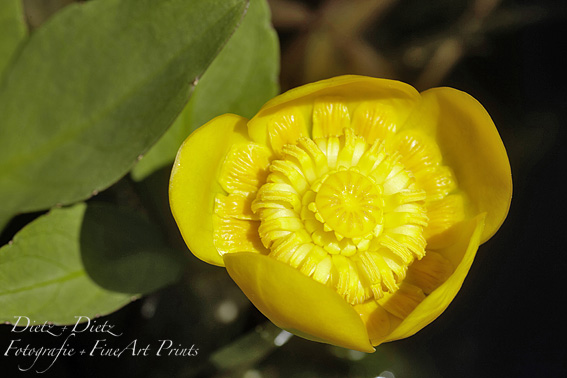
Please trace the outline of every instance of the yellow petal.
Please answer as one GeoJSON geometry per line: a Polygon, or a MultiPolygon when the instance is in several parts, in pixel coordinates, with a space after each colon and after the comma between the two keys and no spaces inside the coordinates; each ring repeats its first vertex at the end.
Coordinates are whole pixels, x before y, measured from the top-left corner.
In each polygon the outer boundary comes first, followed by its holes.
{"type": "Polygon", "coordinates": [[[425,296],[421,288],[404,281],[401,284],[399,289],[394,293],[385,293],[384,297],[376,301],[378,304],[391,314],[401,319],[406,319],[409,314],[414,311],[419,304],[424,300],[425,296]]]}
{"type": "MultiPolygon", "coordinates": [[[[249,135],[257,143],[269,145],[269,134],[268,127],[273,117],[288,108],[294,107],[294,112],[301,115],[300,119],[310,120],[313,113],[314,99],[322,97],[339,97],[345,100],[343,105],[348,108],[349,114],[353,114],[358,105],[365,102],[374,102],[377,107],[389,109],[387,113],[396,114],[396,121],[403,121],[420,100],[419,93],[409,85],[398,81],[351,75],[345,75],[308,84],[288,91],[274,98],[265,104],[256,115],[249,121],[249,135]]],[[[363,116],[370,122],[375,122],[377,128],[382,120],[376,120],[376,116],[363,116]]],[[[310,133],[312,124],[307,126],[310,133]]],[[[366,130],[370,135],[374,135],[370,130],[366,130]]],[[[359,124],[361,129],[365,128],[359,124]]],[[[344,107],[341,112],[345,111],[344,107]]]]}
{"type": "Polygon", "coordinates": [[[251,220],[231,218],[226,218],[215,216],[213,218],[213,225],[214,231],[213,236],[214,240],[214,244],[219,254],[248,251],[246,252],[258,252],[265,251],[258,233],[260,222],[251,220]]]}
{"type": "Polygon", "coordinates": [[[389,333],[391,329],[393,321],[397,320],[374,300],[370,300],[364,303],[354,306],[355,309],[359,314],[367,328],[370,340],[373,345],[378,345],[389,333]]]}
{"type": "Polygon", "coordinates": [[[504,145],[492,120],[481,104],[468,94],[451,88],[435,88],[422,93],[423,101],[404,126],[410,128],[422,128],[437,140],[443,154],[444,163],[451,167],[456,177],[459,188],[466,192],[475,208],[471,215],[487,212],[486,225],[481,239],[481,243],[489,239],[499,228],[507,215],[510,204],[512,192],[511,170],[504,145]]]}
{"type": "Polygon", "coordinates": [[[264,139],[258,142],[265,144],[270,145],[277,154],[281,154],[283,146],[287,144],[295,144],[300,137],[308,136],[308,130],[305,118],[306,116],[301,110],[301,108],[286,108],[272,115],[272,116],[267,124],[267,138],[265,142],[264,139]]]}
{"type": "Polygon", "coordinates": [[[316,99],[314,103],[312,136],[314,138],[325,138],[331,136],[339,136],[343,134],[343,129],[350,126],[350,117],[348,108],[340,97],[335,98],[331,97],[321,97],[316,99]]]}
{"type": "Polygon", "coordinates": [[[358,313],[340,296],[332,289],[313,280],[290,266],[264,255],[249,253],[236,253],[224,255],[225,264],[230,275],[255,306],[276,325],[300,336],[312,340],[331,344],[366,352],[373,352],[365,326],[358,313]]]}
{"type": "Polygon", "coordinates": [[[401,132],[396,135],[393,144],[393,150],[398,152],[402,155],[400,160],[404,167],[415,174],[415,173],[428,168],[438,166],[442,161],[441,152],[438,147],[435,140],[431,137],[423,133],[413,129],[411,132],[401,132]]]}
{"type": "Polygon", "coordinates": [[[386,337],[381,342],[391,341],[411,336],[433,321],[446,309],[458,292],[470,268],[479,246],[484,224],[485,214],[482,214],[472,219],[462,222],[454,226],[452,230],[458,237],[456,243],[438,252],[450,261],[452,265],[456,267],[452,275],[440,286],[429,295],[386,337]]]}
{"type": "Polygon", "coordinates": [[[437,249],[442,248],[448,245],[449,240],[445,237],[443,233],[457,223],[465,219],[465,207],[463,195],[459,193],[451,194],[440,200],[434,201],[427,204],[427,214],[429,221],[427,226],[424,231],[424,237],[426,238],[428,248],[433,249],[437,249]]]}
{"type": "Polygon", "coordinates": [[[222,258],[213,244],[213,222],[214,204],[216,193],[225,194],[217,179],[220,169],[226,155],[234,143],[250,142],[247,136],[246,118],[230,114],[225,114],[214,119],[198,129],[185,140],[179,150],[172,170],[169,187],[169,193],[171,210],[186,243],[195,256],[206,262],[216,265],[224,265],[222,258]]]}
{"type": "Polygon", "coordinates": [[[421,288],[425,294],[429,294],[435,290],[449,278],[453,272],[453,267],[449,261],[439,253],[434,251],[427,251],[427,254],[420,260],[414,261],[408,270],[406,278],[404,282],[410,283],[421,288]]]}
{"type": "Polygon", "coordinates": [[[248,142],[244,144],[236,143],[232,145],[224,160],[218,179],[222,187],[229,193],[239,193],[246,196],[255,193],[266,180],[272,152],[267,147],[253,143],[248,142]]]}
{"type": "Polygon", "coordinates": [[[364,137],[368,144],[372,144],[378,139],[385,140],[394,135],[399,125],[403,124],[409,114],[405,114],[401,113],[392,106],[384,102],[373,101],[375,102],[364,102],[359,105],[354,112],[352,126],[356,134],[364,137]]]}
{"type": "Polygon", "coordinates": [[[215,213],[221,217],[251,220],[259,220],[258,216],[253,213],[251,207],[253,198],[239,194],[233,194],[227,195],[217,194],[215,200],[215,213]]]}

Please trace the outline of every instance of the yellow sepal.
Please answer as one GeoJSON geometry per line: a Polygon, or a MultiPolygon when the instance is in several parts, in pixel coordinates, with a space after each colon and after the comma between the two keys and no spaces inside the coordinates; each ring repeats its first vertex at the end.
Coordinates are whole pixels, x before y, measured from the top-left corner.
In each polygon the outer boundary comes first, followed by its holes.
{"type": "Polygon", "coordinates": [[[226,114],[215,118],[192,133],[183,143],[179,150],[172,170],[169,187],[169,194],[171,210],[186,243],[193,254],[203,261],[216,265],[223,266],[224,262],[213,243],[213,219],[215,195],[219,193],[225,193],[218,181],[219,171],[227,153],[233,144],[243,142],[249,142],[247,134],[247,119],[233,114],[226,114]]]}
{"type": "Polygon", "coordinates": [[[224,255],[225,265],[231,277],[256,307],[269,319],[279,327],[308,339],[366,352],[373,352],[366,329],[358,313],[339,295],[332,289],[315,281],[288,265],[267,256],[259,254],[242,252],[224,255]]]}
{"type": "Polygon", "coordinates": [[[511,169],[505,148],[498,132],[490,116],[479,102],[464,92],[451,88],[435,88],[422,93],[422,103],[417,107],[404,126],[404,128],[420,128],[435,138],[442,152],[444,163],[452,169],[455,175],[460,189],[466,193],[472,207],[467,215],[471,216],[485,212],[487,213],[484,231],[481,238],[481,244],[494,235],[504,221],[510,207],[512,192],[512,184],[511,169]]]}

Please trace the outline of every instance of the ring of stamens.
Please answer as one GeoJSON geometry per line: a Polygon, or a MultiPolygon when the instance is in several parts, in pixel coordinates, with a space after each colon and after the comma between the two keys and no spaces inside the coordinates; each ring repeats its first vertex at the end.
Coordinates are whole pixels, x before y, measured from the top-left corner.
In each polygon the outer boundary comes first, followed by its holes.
{"type": "Polygon", "coordinates": [[[415,187],[414,179],[399,161],[399,155],[387,152],[383,141],[377,140],[370,145],[361,137],[355,135],[352,129],[346,128],[343,135],[317,139],[301,138],[294,144],[284,145],[282,158],[271,162],[266,183],[260,187],[251,206],[252,211],[260,220],[259,235],[270,256],[290,265],[321,283],[331,286],[351,304],[362,303],[371,297],[381,299],[386,291],[392,293],[398,290],[399,284],[405,277],[408,266],[425,255],[425,241],[422,229],[428,224],[424,204],[425,192],[415,187]]]}

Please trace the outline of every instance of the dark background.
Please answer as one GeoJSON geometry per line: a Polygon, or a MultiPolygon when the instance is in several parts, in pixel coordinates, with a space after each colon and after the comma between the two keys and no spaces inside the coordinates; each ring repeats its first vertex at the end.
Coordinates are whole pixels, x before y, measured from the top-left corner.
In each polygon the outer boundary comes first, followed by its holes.
{"type": "MultiPolygon", "coordinates": [[[[470,93],[484,105],[493,118],[509,154],[514,183],[514,193],[510,212],[500,231],[481,248],[459,295],[438,319],[411,338],[379,346],[373,355],[355,353],[295,338],[279,348],[265,346],[255,327],[264,324],[266,319],[253,308],[222,269],[211,267],[190,256],[184,281],[135,302],[98,322],[108,321],[124,335],[107,343],[112,347],[124,346],[136,338],[140,346],[164,339],[199,348],[198,356],[181,358],[95,357],[60,358],[43,376],[72,377],[78,376],[167,377],[203,376],[268,377],[567,377],[565,337],[565,276],[566,232],[565,185],[566,69],[567,4],[563,1],[502,1],[488,0],[286,1],[270,1],[282,49],[281,90],[333,75],[355,73],[403,80],[422,90],[436,86],[451,86],[470,93]],[[221,349],[236,362],[232,365],[215,362],[215,353],[221,349]]],[[[71,1],[25,0],[30,25],[35,28],[50,14],[71,1]]],[[[16,366],[30,360],[1,358],[2,376],[36,376],[34,372],[18,372],[16,366]]],[[[22,341],[47,346],[60,344],[61,339],[22,333],[22,341]]],[[[0,327],[3,353],[13,335],[8,325],[0,327]]],[[[82,335],[75,341],[88,347],[101,335],[82,335]]],[[[267,326],[267,340],[278,332],[267,326]]],[[[165,170],[156,180],[168,179],[165,170]]]]}

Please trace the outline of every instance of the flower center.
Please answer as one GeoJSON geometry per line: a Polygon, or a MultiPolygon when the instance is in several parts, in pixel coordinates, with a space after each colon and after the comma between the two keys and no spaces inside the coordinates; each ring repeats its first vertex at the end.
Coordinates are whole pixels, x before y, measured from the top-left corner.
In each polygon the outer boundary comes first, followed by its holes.
{"type": "Polygon", "coordinates": [[[300,138],[297,143],[283,146],[281,158],[271,162],[266,183],[260,187],[250,208],[260,221],[258,232],[262,243],[272,257],[290,265],[319,282],[332,287],[351,304],[363,303],[369,298],[382,298],[385,292],[395,293],[404,278],[408,267],[414,260],[425,255],[425,240],[422,229],[428,224],[424,204],[425,192],[415,187],[414,179],[399,161],[400,155],[386,152],[384,141],[378,140],[371,145],[349,128],[344,128],[344,135],[315,138],[300,138]]]}
{"type": "Polygon", "coordinates": [[[336,232],[348,238],[363,237],[369,234],[381,220],[383,201],[381,195],[381,189],[369,178],[353,170],[343,170],[324,177],[317,191],[315,202],[317,210],[327,225],[336,232]]]}

